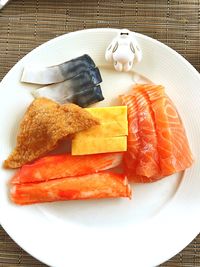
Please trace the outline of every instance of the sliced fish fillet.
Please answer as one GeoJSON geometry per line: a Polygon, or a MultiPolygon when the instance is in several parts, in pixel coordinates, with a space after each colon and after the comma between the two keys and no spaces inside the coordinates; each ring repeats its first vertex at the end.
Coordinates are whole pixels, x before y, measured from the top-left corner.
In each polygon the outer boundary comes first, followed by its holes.
{"type": "Polygon", "coordinates": [[[159,85],[146,84],[144,85],[136,85],[129,95],[121,96],[122,101],[128,108],[129,130],[132,133],[131,125],[137,125],[137,130],[134,134],[134,142],[128,142],[128,150],[125,156],[125,167],[128,177],[137,182],[151,182],[180,171],[184,170],[192,165],[193,159],[184,127],[180,117],[174,105],[170,99],[166,94],[163,86],[159,85]]]}

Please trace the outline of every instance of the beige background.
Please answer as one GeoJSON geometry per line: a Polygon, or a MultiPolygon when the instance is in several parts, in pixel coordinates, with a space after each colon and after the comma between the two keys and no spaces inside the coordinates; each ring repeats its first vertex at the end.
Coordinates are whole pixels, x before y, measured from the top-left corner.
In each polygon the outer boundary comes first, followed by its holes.
{"type": "MultiPolygon", "coordinates": [[[[170,0],[166,1],[153,1],[109,0],[74,1],[64,0],[12,0],[0,13],[0,81],[13,65],[26,54],[34,48],[46,41],[67,32],[89,28],[104,27],[125,28],[145,34],[161,41],[173,48],[181,54],[200,72],[200,1],[174,1],[170,0]]],[[[46,266],[33,258],[25,252],[14,243],[0,226],[0,267],[9,266],[13,267],[46,266]]],[[[200,234],[189,246],[169,261],[161,265],[163,267],[200,267],[200,234]]]]}

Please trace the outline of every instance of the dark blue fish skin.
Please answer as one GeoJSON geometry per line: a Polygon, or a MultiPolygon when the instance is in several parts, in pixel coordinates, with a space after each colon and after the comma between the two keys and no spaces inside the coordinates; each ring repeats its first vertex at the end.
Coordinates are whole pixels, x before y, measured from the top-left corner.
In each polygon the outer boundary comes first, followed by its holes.
{"type": "Polygon", "coordinates": [[[98,102],[101,101],[105,100],[104,99],[100,85],[98,85],[92,88],[86,88],[83,90],[79,92],[74,94],[70,99],[68,97],[67,101],[70,102],[74,103],[84,108],[84,107],[88,107],[88,106],[98,102]]]}
{"type": "Polygon", "coordinates": [[[46,97],[58,102],[62,104],[69,102],[74,103],[82,107],[86,107],[97,102],[104,100],[102,93],[101,88],[99,84],[102,82],[102,78],[100,72],[98,68],[90,68],[92,69],[87,69],[83,71],[71,79],[65,81],[60,83],[53,84],[37,89],[33,93],[34,97],[46,97]]]}
{"type": "Polygon", "coordinates": [[[95,68],[95,64],[91,57],[89,55],[85,54],[85,55],[75,58],[69,61],[63,63],[59,65],[58,66],[61,72],[64,79],[65,80],[71,79],[72,78],[87,69],[90,69],[95,68]]]}
{"type": "Polygon", "coordinates": [[[21,78],[21,82],[23,82],[35,84],[47,85],[54,84],[66,81],[71,79],[76,76],[80,73],[86,70],[94,69],[96,67],[94,62],[90,56],[86,54],[82,56],[81,56],[57,65],[46,67],[44,67],[36,69],[35,67],[31,68],[30,66],[28,67],[24,67],[21,78]]]}
{"type": "Polygon", "coordinates": [[[92,69],[88,69],[83,71],[76,76],[71,79],[64,82],[63,85],[66,89],[66,91],[69,90],[74,93],[78,92],[83,90],[83,88],[89,88],[94,86],[102,82],[102,78],[98,68],[94,68],[92,69]]]}
{"type": "MultiPolygon", "coordinates": [[[[99,70],[92,59],[89,55],[86,54],[68,61],[56,66],[55,66],[61,75],[60,79],[63,82],[56,82],[40,88],[33,91],[34,97],[46,97],[56,101],[62,104],[69,102],[74,103],[82,107],[86,107],[90,105],[98,102],[104,100],[101,88],[99,84],[103,81],[99,70]]],[[[52,70],[54,71],[54,66],[51,66],[52,70]]]]}

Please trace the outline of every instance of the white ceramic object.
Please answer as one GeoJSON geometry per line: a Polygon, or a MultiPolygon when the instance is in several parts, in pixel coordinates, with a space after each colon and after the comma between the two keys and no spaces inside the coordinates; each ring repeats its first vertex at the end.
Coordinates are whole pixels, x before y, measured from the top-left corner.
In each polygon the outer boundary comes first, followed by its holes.
{"type": "Polygon", "coordinates": [[[126,29],[123,29],[118,31],[117,35],[111,42],[106,50],[105,55],[105,57],[108,62],[112,62],[114,64],[114,68],[118,71],[130,71],[133,67],[133,65],[141,61],[142,59],[142,51],[137,41],[136,37],[134,33],[126,29]]]}
{"type": "MultiPolygon", "coordinates": [[[[139,43],[143,52],[143,60],[135,66],[137,72],[142,74],[156,83],[165,85],[168,94],[174,102],[184,123],[195,159],[194,165],[188,170],[151,184],[133,184],[133,196],[132,200],[125,199],[111,200],[74,201],[40,204],[29,206],[16,206],[9,201],[8,194],[8,181],[14,172],[0,168],[0,222],[9,235],[24,249],[39,260],[51,266],[62,267],[78,267],[82,266],[93,267],[123,267],[151,267],[156,266],[175,255],[192,241],[199,232],[200,226],[200,145],[199,141],[200,131],[200,89],[200,75],[187,61],[173,50],[161,43],[144,35],[136,34],[139,43]]],[[[106,48],[119,31],[115,29],[92,29],[63,35],[44,44],[31,52],[15,65],[4,78],[0,85],[0,120],[1,124],[0,139],[0,165],[14,147],[18,124],[28,106],[33,99],[30,92],[36,86],[19,83],[24,64],[40,64],[53,65],[83,54],[88,53],[100,67],[103,79],[102,88],[106,100],[97,105],[103,106],[119,104],[118,95],[129,90],[134,79],[141,77],[130,72],[116,72],[110,64],[106,62],[104,56],[106,48]]]]}

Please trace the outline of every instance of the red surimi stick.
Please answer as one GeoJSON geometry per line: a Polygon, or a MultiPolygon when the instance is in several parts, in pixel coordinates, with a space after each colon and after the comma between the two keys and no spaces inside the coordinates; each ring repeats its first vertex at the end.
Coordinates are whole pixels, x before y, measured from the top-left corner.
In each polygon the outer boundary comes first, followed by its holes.
{"type": "Polygon", "coordinates": [[[58,201],[65,200],[92,199],[109,198],[113,198],[126,197],[131,198],[131,190],[126,177],[124,174],[118,174],[110,172],[101,172],[82,176],[62,178],[49,181],[45,182],[36,183],[22,184],[11,185],[11,199],[14,203],[23,205],[27,204],[58,201]]]}
{"type": "Polygon", "coordinates": [[[53,179],[76,176],[84,175],[94,173],[116,167],[121,163],[122,159],[122,153],[106,153],[104,154],[89,155],[79,156],[73,156],[69,154],[64,154],[47,156],[35,161],[31,164],[27,164],[22,167],[14,176],[11,181],[12,184],[16,184],[25,183],[47,181],[53,179]]]}

